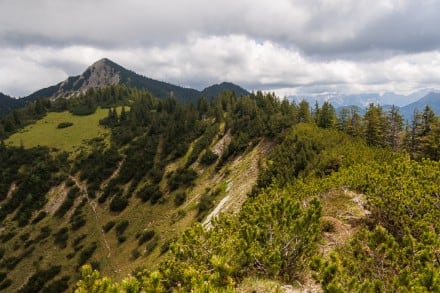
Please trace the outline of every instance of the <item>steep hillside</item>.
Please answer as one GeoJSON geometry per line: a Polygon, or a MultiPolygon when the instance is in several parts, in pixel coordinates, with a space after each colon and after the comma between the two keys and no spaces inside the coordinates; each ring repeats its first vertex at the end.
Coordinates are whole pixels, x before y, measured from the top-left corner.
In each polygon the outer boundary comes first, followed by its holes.
{"type": "MultiPolygon", "coordinates": [[[[68,102],[81,108],[81,101],[105,92],[109,94],[106,100],[99,100],[96,113],[78,116],[67,112],[50,113],[11,138],[19,147],[2,146],[0,162],[2,181],[0,185],[0,240],[2,244],[0,251],[0,288],[10,291],[35,292],[42,288],[59,292],[72,287],[78,279],[78,270],[84,263],[91,263],[106,274],[118,279],[141,267],[155,268],[166,256],[171,242],[197,221],[208,227],[219,214],[227,212],[237,213],[255,184],[261,167],[274,144],[273,139],[278,129],[287,129],[294,121],[294,117],[281,112],[281,102],[270,96],[259,95],[237,99],[233,94],[224,94],[216,98],[207,106],[200,109],[168,99],[156,99],[147,92],[115,90],[91,91],[84,97],[72,98],[68,102]],[[266,112],[268,108],[285,118],[283,124],[274,123],[266,112]],[[109,100],[115,103],[108,110],[101,110],[98,106],[109,105],[109,100]],[[102,129],[86,139],[82,137],[94,129],[102,129]],[[255,119],[264,119],[265,123],[255,128],[255,119]],[[121,107],[119,103],[127,103],[131,106],[121,107]],[[52,132],[53,140],[47,138],[52,132]],[[69,140],[65,146],[62,140],[69,140]],[[70,135],[63,138],[62,133],[70,135]]],[[[51,106],[58,107],[55,101],[51,106]]]]}

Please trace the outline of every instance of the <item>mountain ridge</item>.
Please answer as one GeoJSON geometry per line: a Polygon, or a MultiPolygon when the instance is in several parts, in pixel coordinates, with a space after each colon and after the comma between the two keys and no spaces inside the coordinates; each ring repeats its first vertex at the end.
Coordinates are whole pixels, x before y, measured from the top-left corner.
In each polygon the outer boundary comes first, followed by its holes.
{"type": "MultiPolygon", "coordinates": [[[[33,100],[45,97],[57,98],[64,97],[68,98],[78,93],[91,88],[97,88],[117,84],[122,84],[131,87],[148,90],[155,96],[159,98],[164,98],[173,97],[179,100],[194,102],[203,95],[205,90],[217,86],[213,85],[201,91],[192,88],[188,88],[157,80],[138,74],[114,62],[107,58],[103,58],[92,64],[80,75],[68,77],[66,80],[52,86],[37,91],[24,98],[27,100],[33,100]]],[[[238,86],[232,83],[225,83],[219,84],[223,90],[230,90],[235,92],[239,95],[248,94],[249,92],[238,86]]],[[[216,95],[209,95],[211,97],[216,95]]]]}
{"type": "Polygon", "coordinates": [[[250,94],[247,90],[231,82],[223,82],[219,84],[213,84],[200,91],[192,88],[184,87],[170,83],[153,79],[136,73],[136,72],[129,70],[107,58],[102,58],[86,68],[84,72],[79,75],[70,76],[65,80],[53,85],[38,90],[22,98],[15,99],[3,94],[0,95],[0,118],[13,110],[24,106],[28,103],[36,100],[40,98],[49,98],[53,99],[64,98],[69,98],[85,92],[91,88],[99,88],[119,84],[140,89],[145,89],[158,98],[167,98],[172,97],[185,102],[196,102],[200,97],[204,96],[210,99],[225,91],[230,91],[234,92],[236,96],[240,96],[250,94]]]}

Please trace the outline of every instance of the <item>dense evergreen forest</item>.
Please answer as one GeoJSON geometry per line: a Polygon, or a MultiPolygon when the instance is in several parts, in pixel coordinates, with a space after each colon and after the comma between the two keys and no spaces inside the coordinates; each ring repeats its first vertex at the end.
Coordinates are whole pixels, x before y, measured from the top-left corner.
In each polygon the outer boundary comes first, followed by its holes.
{"type": "MultiPolygon", "coordinates": [[[[386,111],[372,103],[363,116],[353,108],[337,112],[329,103],[311,106],[305,100],[297,104],[260,92],[237,98],[232,92],[224,92],[211,99],[201,98],[194,104],[180,103],[173,99],[158,99],[146,91],[119,86],[90,90],[76,98],[52,101],[40,99],[6,116],[0,123],[0,138],[5,138],[52,111],[69,111],[76,115],[90,115],[99,107],[108,109],[108,115],[99,123],[112,132],[109,140],[98,138],[88,142],[88,146],[73,154],[41,147],[35,148],[0,146],[0,220],[6,223],[0,235],[0,241],[8,248],[0,248],[0,289],[8,289],[14,281],[9,272],[46,242],[60,249],[73,249],[66,262],[36,267],[33,274],[21,288],[19,292],[60,292],[76,284],[76,292],[188,292],[234,292],[246,280],[254,278],[274,280],[282,284],[315,282],[326,292],[440,292],[440,137],[440,121],[428,106],[406,126],[396,107],[386,111]],[[199,223],[213,205],[213,198],[222,191],[208,190],[198,204],[195,224],[175,238],[167,240],[160,248],[161,262],[153,268],[146,264],[118,282],[99,275],[100,263],[93,256],[97,247],[96,242],[87,242],[88,232],[72,238],[69,234],[84,228],[88,219],[85,210],[90,200],[113,215],[123,212],[134,198],[157,207],[171,198],[177,207],[186,201],[186,191],[194,186],[199,178],[195,165],[220,170],[240,155],[248,153],[263,139],[271,141],[275,146],[261,166],[257,182],[239,213],[221,215],[213,221],[210,230],[199,223]],[[329,250],[323,248],[341,220],[328,217],[330,209],[338,210],[338,199],[353,193],[366,214],[361,217],[343,218],[351,227],[352,235],[329,250]],[[50,188],[60,184],[67,186],[68,194],[52,217],[57,218],[69,217],[68,224],[53,231],[51,227],[31,228],[49,217],[44,209],[50,188]],[[213,149],[213,141],[230,134],[230,141],[220,154],[213,149]],[[62,272],[73,265],[78,272],[79,279],[62,272]],[[178,159],[186,163],[169,172],[167,167],[178,159]],[[85,187],[75,181],[85,182],[85,187]]],[[[127,241],[125,230],[130,228],[130,222],[109,220],[102,228],[104,232],[115,231],[119,244],[127,241]]],[[[135,241],[151,250],[157,249],[158,232],[151,228],[138,234],[135,241]]],[[[140,250],[132,250],[135,259],[140,250]]]]}

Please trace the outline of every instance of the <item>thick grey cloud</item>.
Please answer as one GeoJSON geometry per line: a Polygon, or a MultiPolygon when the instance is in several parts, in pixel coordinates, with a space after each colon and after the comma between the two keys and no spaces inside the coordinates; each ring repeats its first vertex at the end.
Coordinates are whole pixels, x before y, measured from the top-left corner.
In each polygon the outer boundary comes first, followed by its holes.
{"type": "Polygon", "coordinates": [[[201,88],[214,82],[229,80],[242,84],[250,89],[278,89],[280,93],[297,92],[349,91],[353,92],[394,90],[409,91],[422,87],[435,86],[440,82],[440,32],[437,28],[440,17],[440,0],[385,0],[381,1],[361,0],[274,0],[270,1],[170,0],[152,1],[130,0],[74,0],[0,0],[0,90],[15,95],[24,95],[39,88],[61,80],[69,75],[78,74],[98,58],[108,57],[124,66],[151,77],[189,86],[201,88]]]}

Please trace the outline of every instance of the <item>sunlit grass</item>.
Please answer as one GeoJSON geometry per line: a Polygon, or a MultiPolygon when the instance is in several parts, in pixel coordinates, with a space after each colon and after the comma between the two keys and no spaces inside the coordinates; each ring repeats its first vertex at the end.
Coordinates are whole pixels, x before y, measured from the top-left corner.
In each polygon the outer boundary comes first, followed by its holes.
{"type": "Polygon", "coordinates": [[[99,120],[107,116],[108,110],[98,108],[94,114],[83,116],[75,116],[68,112],[53,112],[49,113],[43,118],[39,120],[34,124],[26,126],[23,130],[13,135],[4,142],[8,145],[18,146],[22,145],[27,148],[38,146],[45,146],[70,152],[74,150],[87,140],[97,137],[109,134],[109,130],[99,125],[99,120]],[[64,128],[56,128],[62,122],[69,122],[74,124],[72,126],[64,128]]]}

